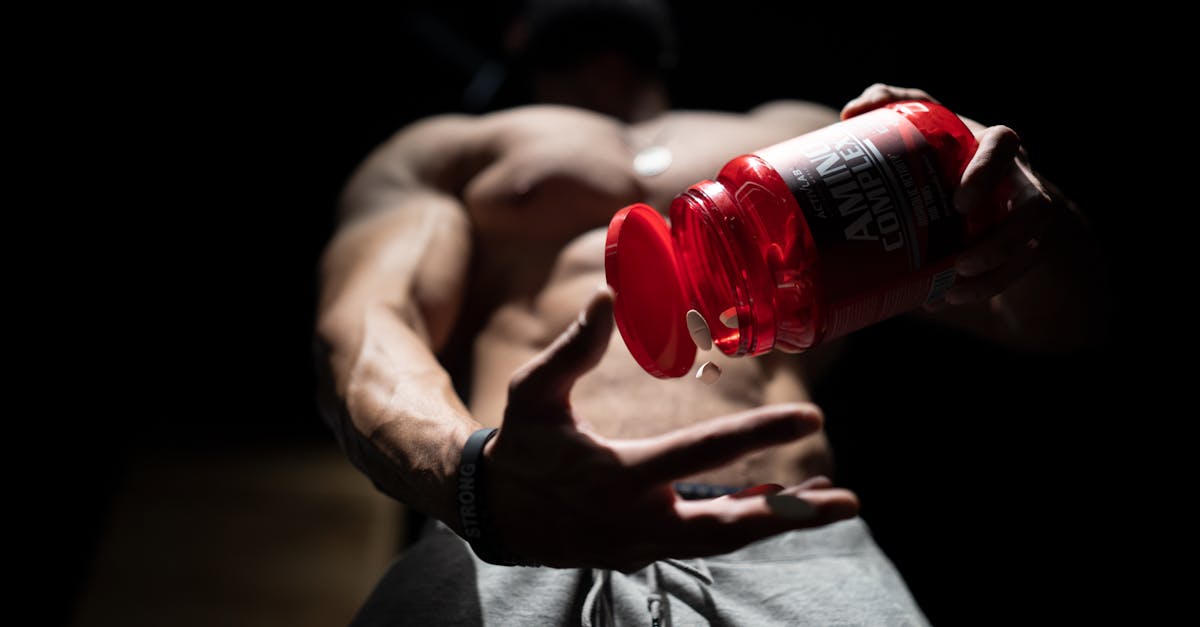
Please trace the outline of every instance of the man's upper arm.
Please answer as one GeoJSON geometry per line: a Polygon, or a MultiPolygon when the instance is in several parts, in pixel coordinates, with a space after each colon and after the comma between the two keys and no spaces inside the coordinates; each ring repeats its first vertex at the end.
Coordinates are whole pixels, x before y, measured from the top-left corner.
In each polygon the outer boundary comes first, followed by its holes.
{"type": "Polygon", "coordinates": [[[368,156],[347,183],[340,201],[341,223],[323,258],[322,317],[336,319],[342,316],[358,316],[364,306],[381,305],[391,308],[437,352],[448,338],[461,307],[470,253],[470,225],[458,193],[471,173],[471,165],[480,149],[477,119],[465,116],[441,116],[416,123],[402,130],[368,156]]]}
{"type": "Polygon", "coordinates": [[[343,190],[339,202],[341,218],[345,221],[395,203],[396,197],[415,191],[438,191],[457,197],[468,180],[479,168],[478,163],[483,159],[486,145],[481,119],[463,115],[441,115],[418,121],[400,130],[368,156],[351,176],[343,190]]]}

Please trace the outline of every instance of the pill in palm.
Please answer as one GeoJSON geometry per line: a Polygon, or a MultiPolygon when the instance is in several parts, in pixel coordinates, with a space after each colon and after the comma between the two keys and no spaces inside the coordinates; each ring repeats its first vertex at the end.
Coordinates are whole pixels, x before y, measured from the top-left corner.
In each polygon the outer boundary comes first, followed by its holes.
{"type": "Polygon", "coordinates": [[[782,494],[773,494],[766,497],[767,504],[773,513],[785,518],[798,521],[812,519],[817,512],[816,507],[809,501],[793,496],[782,494]]]}

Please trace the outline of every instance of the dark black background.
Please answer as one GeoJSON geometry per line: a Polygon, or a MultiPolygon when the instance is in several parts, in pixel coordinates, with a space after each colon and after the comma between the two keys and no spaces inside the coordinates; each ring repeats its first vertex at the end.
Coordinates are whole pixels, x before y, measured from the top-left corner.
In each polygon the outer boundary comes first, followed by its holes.
{"type": "MultiPolygon", "coordinates": [[[[83,330],[75,363],[93,379],[86,404],[118,409],[116,419],[72,419],[63,455],[90,480],[51,512],[71,529],[40,576],[65,583],[61,608],[69,605],[128,455],[156,447],[222,448],[253,441],[310,441],[330,438],[315,413],[311,347],[316,261],[331,232],[336,193],[359,160],[394,130],[424,115],[462,109],[462,90],[483,58],[502,59],[498,41],[510,11],[505,4],[412,3],[384,12],[330,15],[319,12],[163,16],[147,26],[92,32],[98,43],[80,52],[66,99],[82,104],[71,118],[87,138],[71,163],[103,174],[87,180],[93,207],[79,231],[115,234],[81,238],[90,261],[79,270],[77,306],[104,312],[83,330]],[[476,50],[455,61],[431,43],[432,19],[476,50]]],[[[1127,357],[1122,341],[1079,355],[1040,359],[1006,353],[948,333],[898,319],[861,332],[818,399],[827,411],[842,482],[858,491],[878,540],[904,573],[934,623],[1002,623],[1107,612],[1103,593],[1122,589],[1130,577],[1121,565],[1131,550],[1118,541],[1128,456],[1139,440],[1127,434],[1125,389],[1138,385],[1115,377],[1127,357]]],[[[1130,255],[1104,122],[1113,107],[1114,23],[1078,29],[1072,21],[1023,14],[977,19],[913,9],[818,11],[792,3],[673,3],[681,42],[679,65],[668,77],[675,107],[737,111],[774,98],[807,99],[838,107],[873,82],[922,87],[955,110],[986,123],[1006,123],[1021,135],[1035,166],[1086,209],[1111,264],[1100,268],[1119,294],[1136,276],[1122,261],[1130,255]]],[[[1119,298],[1115,329],[1132,320],[1119,298]]]]}

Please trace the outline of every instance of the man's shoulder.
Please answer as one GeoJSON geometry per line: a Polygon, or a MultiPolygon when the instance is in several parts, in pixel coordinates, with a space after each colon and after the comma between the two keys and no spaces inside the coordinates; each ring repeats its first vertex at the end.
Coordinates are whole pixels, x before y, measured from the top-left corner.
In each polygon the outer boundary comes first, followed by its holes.
{"type": "Polygon", "coordinates": [[[679,110],[671,112],[672,117],[678,120],[715,125],[720,124],[749,125],[756,128],[771,128],[783,137],[793,136],[832,124],[839,120],[839,112],[826,105],[810,101],[781,99],[769,101],[743,112],[690,110],[679,110]]]}
{"type": "Polygon", "coordinates": [[[751,109],[747,114],[759,118],[785,121],[790,119],[803,124],[816,123],[822,125],[831,124],[839,120],[839,111],[824,104],[810,101],[783,99],[768,101],[751,109]]]}

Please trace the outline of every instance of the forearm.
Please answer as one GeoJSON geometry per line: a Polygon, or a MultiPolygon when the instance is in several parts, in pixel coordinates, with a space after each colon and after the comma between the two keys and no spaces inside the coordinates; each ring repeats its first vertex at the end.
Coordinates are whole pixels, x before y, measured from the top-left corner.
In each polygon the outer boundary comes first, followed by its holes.
{"type": "Polygon", "coordinates": [[[385,494],[457,528],[458,524],[453,501],[453,482],[460,452],[470,432],[479,427],[455,394],[450,379],[419,336],[388,305],[362,305],[351,320],[324,323],[319,334],[322,384],[322,412],[352,461],[385,494]]]}
{"type": "Polygon", "coordinates": [[[1098,240],[1080,213],[1063,196],[1056,194],[1056,201],[1064,204],[1064,217],[1055,223],[1044,239],[1046,258],[1026,276],[996,298],[994,305],[1013,335],[1019,338],[1023,347],[1067,351],[1099,345],[1108,335],[1111,314],[1110,288],[1107,282],[1108,274],[1098,240]]]}
{"type": "Polygon", "coordinates": [[[457,200],[428,190],[395,195],[393,206],[344,224],[327,249],[323,260],[317,334],[322,413],[352,460],[384,492],[410,506],[457,527],[452,484],[465,438],[478,426],[454,391],[450,378],[435,356],[455,325],[469,250],[468,229],[457,200]]]}
{"type": "Polygon", "coordinates": [[[1037,244],[1040,260],[1030,271],[999,294],[983,302],[948,307],[930,315],[935,319],[969,331],[984,338],[1018,350],[1060,352],[1076,350],[1101,344],[1109,331],[1111,301],[1104,256],[1095,235],[1080,211],[1054,187],[1042,181],[1058,207],[1058,217],[1037,244]]]}

